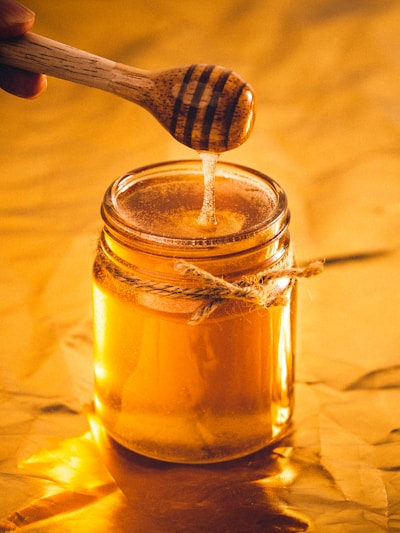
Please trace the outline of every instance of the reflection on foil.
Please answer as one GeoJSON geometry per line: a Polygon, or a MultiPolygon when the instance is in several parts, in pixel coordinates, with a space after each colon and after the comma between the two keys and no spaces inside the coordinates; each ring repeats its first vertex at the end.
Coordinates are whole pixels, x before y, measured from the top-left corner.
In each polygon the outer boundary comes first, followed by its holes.
{"type": "Polygon", "coordinates": [[[72,513],[98,501],[116,490],[115,484],[99,459],[90,432],[78,438],[61,441],[53,450],[44,450],[23,461],[19,465],[22,475],[26,477],[35,477],[48,482],[43,491],[42,497],[20,510],[9,515],[6,520],[0,523],[0,532],[12,531],[31,526],[41,522],[59,518],[68,513],[72,513]]]}
{"type": "Polygon", "coordinates": [[[92,432],[77,438],[59,442],[54,449],[41,451],[19,464],[22,475],[36,477],[49,482],[48,489],[43,492],[42,497],[9,516],[0,525],[0,532],[28,529],[46,523],[46,531],[53,531],[51,526],[63,523],[64,531],[71,531],[66,525],[78,512],[91,506],[96,506],[96,513],[104,518],[104,526],[88,524],[85,531],[109,531],[110,525],[114,531],[148,531],[154,533],[175,532],[196,533],[213,531],[252,532],[268,531],[272,533],[309,531],[310,522],[281,497],[296,478],[296,470],[291,463],[291,448],[264,450],[246,458],[235,461],[210,465],[182,465],[155,461],[127,451],[109,439],[94,416],[89,419],[92,432]],[[109,497],[113,498],[111,509],[109,497]]]}
{"type": "Polygon", "coordinates": [[[282,498],[297,475],[291,460],[291,448],[266,449],[244,458],[228,462],[203,465],[187,465],[161,462],[138,455],[125,449],[110,439],[94,417],[91,420],[91,427],[106,466],[128,501],[139,527],[137,531],[195,533],[216,531],[241,533],[266,532],[274,533],[310,531],[311,522],[282,498]]]}
{"type": "MultiPolygon", "coordinates": [[[[339,395],[316,384],[323,402],[313,413],[306,390],[298,384],[299,423],[288,436],[275,446],[238,460],[208,465],[185,465],[155,461],[128,451],[111,440],[93,414],[89,414],[90,431],[77,438],[59,441],[53,448],[39,451],[19,464],[20,477],[40,480],[42,489],[37,498],[10,515],[0,523],[0,532],[24,530],[51,533],[84,531],[88,533],[124,532],[179,533],[286,533],[307,532],[328,533],[364,531],[370,533],[396,531],[397,519],[398,462],[397,457],[399,434],[380,411],[380,427],[374,431],[371,426],[374,420],[363,391],[348,391],[349,401],[342,404],[339,395]],[[355,420],[355,413],[364,412],[364,420],[355,420]],[[389,430],[385,437],[382,432],[385,426],[389,430]],[[347,422],[340,426],[337,420],[347,422]]],[[[390,396],[394,391],[379,391],[390,396]]]]}

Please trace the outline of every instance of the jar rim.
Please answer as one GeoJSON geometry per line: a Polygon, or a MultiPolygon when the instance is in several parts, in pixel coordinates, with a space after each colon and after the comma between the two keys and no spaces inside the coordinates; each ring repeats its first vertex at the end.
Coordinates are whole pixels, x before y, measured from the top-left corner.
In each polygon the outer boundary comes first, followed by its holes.
{"type": "MultiPolygon", "coordinates": [[[[289,213],[286,194],[277,182],[265,174],[246,166],[228,162],[217,162],[216,178],[223,184],[226,177],[237,181],[242,179],[249,186],[257,187],[257,194],[265,196],[264,202],[268,200],[268,214],[243,229],[229,233],[214,235],[208,234],[192,236],[184,235],[171,235],[148,226],[146,217],[143,222],[138,223],[135,217],[128,215],[127,204],[132,209],[132,202],[146,197],[139,188],[149,187],[150,182],[155,188],[164,183],[169,185],[169,181],[173,176],[177,180],[187,180],[189,176],[198,179],[203,176],[202,161],[187,158],[186,160],[173,160],[146,165],[135,169],[124,174],[115,180],[108,188],[104,196],[101,213],[104,221],[113,234],[118,236],[120,240],[127,242],[134,240],[136,244],[141,242],[145,245],[153,245],[164,248],[177,248],[182,251],[186,249],[210,249],[241,242],[246,241],[246,249],[249,241],[257,240],[261,238],[264,243],[275,238],[285,230],[289,221],[289,213]],[[129,195],[134,192],[137,196],[132,199],[129,195]]],[[[149,209],[150,204],[146,200],[143,207],[149,209]]],[[[204,188],[203,181],[199,179],[199,186],[204,188]]]]}

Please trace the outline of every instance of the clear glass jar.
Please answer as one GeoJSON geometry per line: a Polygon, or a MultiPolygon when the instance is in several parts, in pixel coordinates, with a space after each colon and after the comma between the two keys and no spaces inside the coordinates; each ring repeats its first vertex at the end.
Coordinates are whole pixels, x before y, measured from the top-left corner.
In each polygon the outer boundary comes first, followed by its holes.
{"type": "Polygon", "coordinates": [[[223,162],[217,165],[215,186],[217,225],[210,230],[197,223],[203,199],[203,176],[201,162],[188,160],[157,164],[132,171],[118,179],[107,189],[102,207],[104,225],[93,270],[94,282],[95,408],[109,436],[130,450],[159,460],[187,463],[207,463],[234,459],[258,450],[274,441],[287,429],[293,410],[295,298],[295,282],[287,277],[268,277],[268,273],[293,265],[288,228],[289,214],[285,193],[277,183],[255,170],[223,162]]]}

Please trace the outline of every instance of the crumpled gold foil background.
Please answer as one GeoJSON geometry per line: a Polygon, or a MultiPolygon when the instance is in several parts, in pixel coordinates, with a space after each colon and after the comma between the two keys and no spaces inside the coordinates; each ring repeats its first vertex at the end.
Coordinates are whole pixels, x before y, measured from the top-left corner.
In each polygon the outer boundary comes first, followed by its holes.
{"type": "Polygon", "coordinates": [[[273,448],[236,462],[204,467],[164,465],[124,453],[110,443],[88,411],[92,392],[91,315],[91,265],[101,224],[99,210],[104,191],[112,180],[132,168],[159,161],[194,157],[190,150],[172,139],[145,110],[111,95],[51,78],[46,94],[32,102],[0,93],[0,342],[0,531],[71,532],[278,532],[367,533],[400,531],[400,36],[400,3],[395,0],[316,0],[268,2],[261,0],[191,1],[148,0],[139,2],[97,0],[60,2],[30,1],[27,5],[37,12],[36,32],[120,62],[149,70],[193,63],[216,63],[234,69],[254,85],[258,101],[257,122],[248,142],[222,159],[250,166],[273,176],[287,191],[292,213],[292,235],[299,264],[314,258],[326,259],[325,274],[300,283],[296,413],[292,434],[273,448]]]}

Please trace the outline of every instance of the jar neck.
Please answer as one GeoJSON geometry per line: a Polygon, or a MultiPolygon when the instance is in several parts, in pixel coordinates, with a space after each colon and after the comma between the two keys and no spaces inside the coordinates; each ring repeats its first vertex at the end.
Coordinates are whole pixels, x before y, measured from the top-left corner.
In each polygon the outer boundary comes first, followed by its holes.
{"type": "Polygon", "coordinates": [[[233,220],[233,227],[229,226],[226,232],[199,232],[186,215],[196,210],[201,201],[202,185],[202,170],[200,161],[178,161],[151,166],[128,173],[115,181],[105,194],[102,210],[104,225],[100,245],[103,252],[110,260],[127,269],[146,275],[172,278],[176,276],[175,262],[180,259],[198,266],[214,275],[235,279],[250,272],[268,269],[288,255],[290,240],[288,228],[290,216],[285,194],[278,184],[266,176],[245,167],[224,163],[219,164],[216,179],[216,199],[220,206],[217,217],[226,217],[227,212],[233,220]],[[180,217],[175,228],[169,218],[173,219],[176,212],[180,217]],[[161,227],[159,221],[164,217],[169,223],[161,227]],[[174,204],[176,196],[184,206],[174,204]],[[240,222],[239,230],[234,226],[240,222]]]}
{"type": "MultiPolygon", "coordinates": [[[[172,278],[177,277],[175,265],[177,261],[181,260],[194,265],[214,275],[224,277],[228,279],[235,279],[252,274],[256,271],[261,271],[273,268],[276,264],[286,260],[291,253],[289,232],[287,228],[278,236],[267,243],[261,244],[253,248],[225,254],[220,254],[214,249],[206,254],[187,254],[161,250],[159,254],[133,246],[118,239],[108,226],[104,226],[99,242],[99,249],[109,260],[125,270],[152,277],[156,276],[172,278]]],[[[293,263],[288,258],[288,267],[293,263]]]]}

